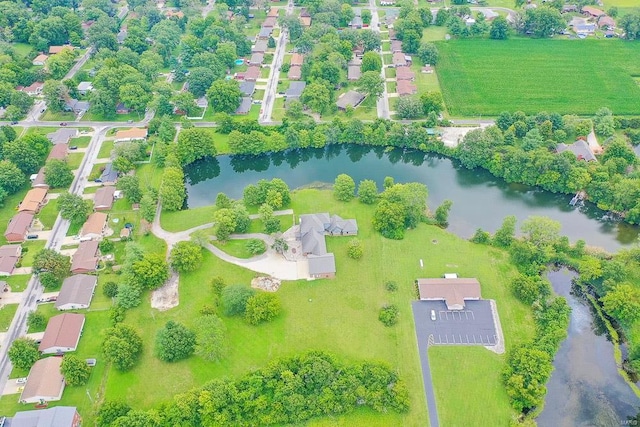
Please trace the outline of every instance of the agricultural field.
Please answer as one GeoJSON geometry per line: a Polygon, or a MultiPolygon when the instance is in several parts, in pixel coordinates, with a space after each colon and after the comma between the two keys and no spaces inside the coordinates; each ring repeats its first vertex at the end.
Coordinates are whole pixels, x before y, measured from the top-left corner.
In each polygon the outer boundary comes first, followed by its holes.
{"type": "Polygon", "coordinates": [[[454,40],[438,43],[440,58],[437,68],[438,77],[448,111],[453,117],[468,116],[494,116],[503,111],[523,111],[528,114],[545,111],[567,114],[591,115],[602,106],[609,107],[616,115],[640,114],[640,87],[632,77],[640,75],[640,63],[632,59],[640,56],[640,44],[614,40],[519,40],[503,41],[481,40],[454,40]]]}

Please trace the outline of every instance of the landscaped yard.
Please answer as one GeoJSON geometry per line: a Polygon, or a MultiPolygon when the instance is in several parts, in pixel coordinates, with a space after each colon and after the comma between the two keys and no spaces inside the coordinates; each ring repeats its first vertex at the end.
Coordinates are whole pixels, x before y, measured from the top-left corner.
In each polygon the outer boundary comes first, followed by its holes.
{"type": "Polygon", "coordinates": [[[114,147],[114,141],[112,140],[107,140],[103,141],[98,154],[98,158],[109,158],[114,147]]]}
{"type": "Polygon", "coordinates": [[[45,247],[46,242],[43,240],[29,240],[31,241],[26,241],[22,244],[23,250],[23,255],[21,261],[22,267],[29,267],[33,265],[33,261],[37,253],[45,247]],[[28,248],[28,252],[24,253],[24,248],[28,248]]]}
{"type": "Polygon", "coordinates": [[[8,283],[10,287],[12,292],[21,292],[25,290],[29,280],[32,276],[27,274],[28,275],[14,275],[1,279],[8,283]]]}
{"type": "MultiPolygon", "coordinates": [[[[58,214],[57,204],[57,200],[54,199],[49,201],[40,211],[37,216],[44,226],[46,230],[52,229],[58,214]]],[[[62,191],[60,190],[52,190],[55,191],[62,191]]]]}
{"type": "Polygon", "coordinates": [[[5,305],[0,305],[0,331],[4,332],[8,329],[15,314],[18,308],[18,304],[9,304],[5,305]]]}
{"type": "Polygon", "coordinates": [[[640,63],[632,59],[640,57],[640,45],[619,40],[538,40],[520,39],[504,41],[480,40],[453,40],[438,43],[440,55],[437,71],[447,108],[452,116],[498,115],[502,111],[523,111],[529,114],[545,111],[569,114],[593,115],[600,107],[607,106],[616,114],[639,114],[640,110],[637,100],[640,96],[640,88],[631,77],[640,74],[640,63]]]}
{"type": "Polygon", "coordinates": [[[210,242],[215,246],[232,256],[245,259],[250,258],[254,256],[247,248],[247,242],[250,240],[244,239],[234,239],[224,243],[216,241],[210,242]]]}
{"type": "Polygon", "coordinates": [[[69,145],[73,146],[74,145],[80,148],[84,148],[88,146],[91,140],[91,136],[80,136],[82,137],[72,138],[70,141],[69,145]]]}
{"type": "Polygon", "coordinates": [[[71,152],[67,157],[67,162],[73,171],[74,170],[79,168],[81,163],[84,156],[84,152],[71,152]]]}

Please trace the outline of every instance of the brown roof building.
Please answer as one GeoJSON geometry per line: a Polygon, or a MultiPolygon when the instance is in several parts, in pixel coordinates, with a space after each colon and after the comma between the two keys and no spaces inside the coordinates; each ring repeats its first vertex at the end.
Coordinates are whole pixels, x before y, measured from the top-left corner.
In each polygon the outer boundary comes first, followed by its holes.
{"type": "Polygon", "coordinates": [[[68,152],[67,153],[68,148],[68,144],[57,144],[55,145],[54,145],[49,154],[47,158],[47,160],[55,159],[59,160],[63,160],[66,159],[68,152]]]}
{"type": "Polygon", "coordinates": [[[269,11],[267,15],[267,17],[278,17],[279,11],[277,8],[273,8],[273,6],[269,11]]]}
{"type": "Polygon", "coordinates": [[[20,245],[5,245],[0,247],[0,276],[8,276],[12,274],[19,260],[22,253],[22,249],[20,245]]]}
{"type": "Polygon", "coordinates": [[[398,52],[402,52],[402,42],[398,40],[392,40],[391,43],[391,52],[394,53],[398,52]]]}
{"type": "Polygon", "coordinates": [[[44,54],[39,54],[32,60],[32,64],[35,66],[43,66],[48,58],[48,55],[44,54]]]}
{"type": "Polygon", "coordinates": [[[98,239],[102,237],[105,230],[107,226],[107,214],[100,212],[93,212],[88,218],[84,224],[81,231],[80,236],[87,238],[98,239]]]}
{"type": "Polygon", "coordinates": [[[97,283],[97,277],[92,275],[81,274],[77,274],[65,279],[55,303],[56,309],[61,310],[84,309],[89,308],[97,283]]]}
{"type": "Polygon", "coordinates": [[[85,322],[85,318],[84,314],[70,313],[65,313],[50,318],[45,331],[41,342],[38,349],[44,354],[59,354],[76,350],[85,322]]]}
{"type": "Polygon", "coordinates": [[[61,399],[65,385],[64,378],[60,370],[62,361],[62,357],[50,357],[38,360],[32,367],[27,378],[27,381],[21,394],[19,401],[23,403],[36,403],[57,401],[61,399]]]}
{"type": "Polygon", "coordinates": [[[396,69],[396,80],[398,81],[403,80],[407,80],[412,81],[415,79],[415,75],[413,71],[408,67],[400,67],[396,69]]]}
{"type": "Polygon", "coordinates": [[[275,26],[276,22],[276,18],[272,16],[268,16],[264,21],[262,25],[262,27],[264,27],[271,28],[275,26]]]}
{"type": "Polygon", "coordinates": [[[288,79],[291,80],[300,80],[301,78],[301,67],[299,66],[291,66],[288,73],[288,79]]]}
{"type": "Polygon", "coordinates": [[[601,10],[591,6],[585,6],[583,7],[582,8],[582,13],[588,15],[592,17],[597,18],[603,15],[605,15],[605,12],[601,10]]]}
{"type": "Polygon", "coordinates": [[[249,66],[244,75],[244,80],[249,81],[255,81],[260,77],[261,69],[259,66],[249,66]]]}
{"type": "Polygon", "coordinates": [[[397,82],[397,86],[396,90],[399,96],[405,96],[412,95],[417,93],[417,86],[414,84],[409,80],[400,80],[398,81],[397,82]]]}
{"type": "Polygon", "coordinates": [[[352,65],[354,66],[348,66],[348,80],[350,81],[354,81],[360,79],[361,75],[361,70],[360,66],[352,65]]]}
{"type": "Polygon", "coordinates": [[[481,291],[480,284],[476,278],[435,278],[431,279],[417,279],[420,300],[444,300],[449,310],[463,310],[465,305],[465,300],[477,300],[481,299],[481,291]]]}
{"type": "Polygon", "coordinates": [[[302,55],[298,53],[294,53],[292,56],[290,63],[291,66],[302,66],[303,64],[304,59],[303,55],[302,55]]]}
{"type": "Polygon", "coordinates": [[[99,259],[98,255],[99,243],[97,240],[88,240],[80,243],[78,248],[72,257],[71,270],[72,274],[77,274],[93,272],[96,270],[99,259]]]}
{"type": "Polygon", "coordinates": [[[310,27],[311,23],[311,17],[301,16],[300,19],[300,21],[303,27],[310,27]]]}
{"type": "Polygon", "coordinates": [[[10,242],[20,242],[24,241],[28,232],[34,217],[34,213],[32,212],[23,211],[16,214],[10,221],[4,234],[5,238],[10,242]]]}
{"type": "Polygon", "coordinates": [[[131,129],[121,130],[116,132],[115,138],[115,142],[119,142],[139,140],[145,140],[147,137],[147,128],[129,128],[131,129]]]}
{"type": "Polygon", "coordinates": [[[31,184],[32,188],[44,188],[48,189],[50,187],[46,183],[45,176],[45,172],[44,174],[45,168],[41,167],[37,174],[32,175],[31,180],[31,184]]]}
{"type": "Polygon", "coordinates": [[[28,212],[37,213],[44,204],[48,190],[45,188],[33,188],[28,191],[23,200],[20,204],[18,210],[20,212],[28,212]]]}
{"type": "Polygon", "coordinates": [[[94,207],[96,211],[107,210],[111,209],[114,201],[115,187],[111,186],[105,186],[98,189],[95,194],[94,199],[94,207]]]}
{"type": "Polygon", "coordinates": [[[406,66],[408,65],[405,56],[402,52],[394,52],[392,58],[392,63],[394,67],[401,67],[406,66]]]}
{"type": "Polygon", "coordinates": [[[74,49],[73,46],[68,45],[64,45],[62,46],[50,46],[49,49],[49,54],[56,54],[60,53],[65,49],[73,50],[74,49]]]}

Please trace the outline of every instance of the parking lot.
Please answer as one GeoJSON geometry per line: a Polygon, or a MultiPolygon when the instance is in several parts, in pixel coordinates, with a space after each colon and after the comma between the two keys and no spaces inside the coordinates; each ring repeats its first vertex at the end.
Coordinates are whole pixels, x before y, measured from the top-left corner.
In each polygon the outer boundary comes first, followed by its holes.
{"type": "Polygon", "coordinates": [[[418,340],[428,340],[428,345],[477,345],[492,346],[496,344],[497,338],[490,302],[485,300],[466,301],[464,310],[451,311],[447,309],[446,304],[442,301],[417,301],[413,303],[413,309],[418,340]],[[433,309],[435,313],[435,320],[432,320],[431,313],[433,309]]]}

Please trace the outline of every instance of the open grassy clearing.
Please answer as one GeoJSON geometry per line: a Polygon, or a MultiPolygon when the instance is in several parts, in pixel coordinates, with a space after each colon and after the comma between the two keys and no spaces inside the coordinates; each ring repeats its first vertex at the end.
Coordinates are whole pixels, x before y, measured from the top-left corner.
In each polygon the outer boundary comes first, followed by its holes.
{"type": "Polygon", "coordinates": [[[79,168],[81,163],[84,156],[84,152],[71,152],[67,157],[67,164],[72,168],[70,169],[74,170],[79,168]]]}
{"type": "Polygon", "coordinates": [[[21,263],[23,267],[28,267],[32,266],[36,254],[45,247],[46,241],[42,240],[31,240],[29,241],[25,241],[22,245],[24,252],[24,248],[28,248],[27,252],[23,254],[21,259],[21,263]]]}
{"type": "Polygon", "coordinates": [[[4,277],[2,280],[6,281],[10,287],[12,292],[21,292],[25,290],[28,282],[32,275],[13,275],[8,277],[4,277]]]}
{"type": "MultiPolygon", "coordinates": [[[[40,211],[37,216],[44,226],[47,231],[52,228],[58,215],[57,200],[50,200],[40,211]]],[[[63,191],[58,189],[52,191],[63,191]]]]}
{"type": "Polygon", "coordinates": [[[107,140],[103,141],[98,154],[98,158],[109,158],[114,147],[115,143],[113,140],[107,140]]]}
{"type": "Polygon", "coordinates": [[[217,241],[211,241],[212,244],[228,254],[238,258],[246,259],[250,258],[254,256],[247,248],[248,239],[234,239],[224,243],[217,241]]]}
{"type": "Polygon", "coordinates": [[[50,110],[46,110],[42,115],[40,119],[44,121],[76,121],[76,114],[72,112],[53,112],[50,110]]]}
{"type": "Polygon", "coordinates": [[[79,137],[73,138],[70,141],[69,145],[74,145],[80,148],[84,148],[88,146],[91,140],[91,136],[83,136],[79,137]]]}
{"type": "Polygon", "coordinates": [[[444,40],[447,33],[447,27],[442,27],[434,26],[432,25],[423,30],[422,39],[423,42],[431,42],[440,40],[444,40]]]}
{"type": "Polygon", "coordinates": [[[5,305],[0,305],[0,331],[6,331],[9,327],[18,307],[18,304],[9,304],[5,305]]]}
{"type": "Polygon", "coordinates": [[[497,115],[501,112],[521,110],[528,114],[545,111],[569,114],[592,115],[599,107],[608,106],[616,115],[640,114],[640,107],[636,100],[640,97],[640,88],[631,77],[640,74],[640,63],[631,59],[640,56],[640,45],[619,40],[538,40],[520,39],[504,41],[480,40],[454,40],[438,43],[440,58],[437,70],[446,105],[451,115],[458,116],[497,115]],[[607,61],[591,60],[587,58],[607,58],[607,61]],[[517,63],[517,67],[507,65],[517,63]]]}

